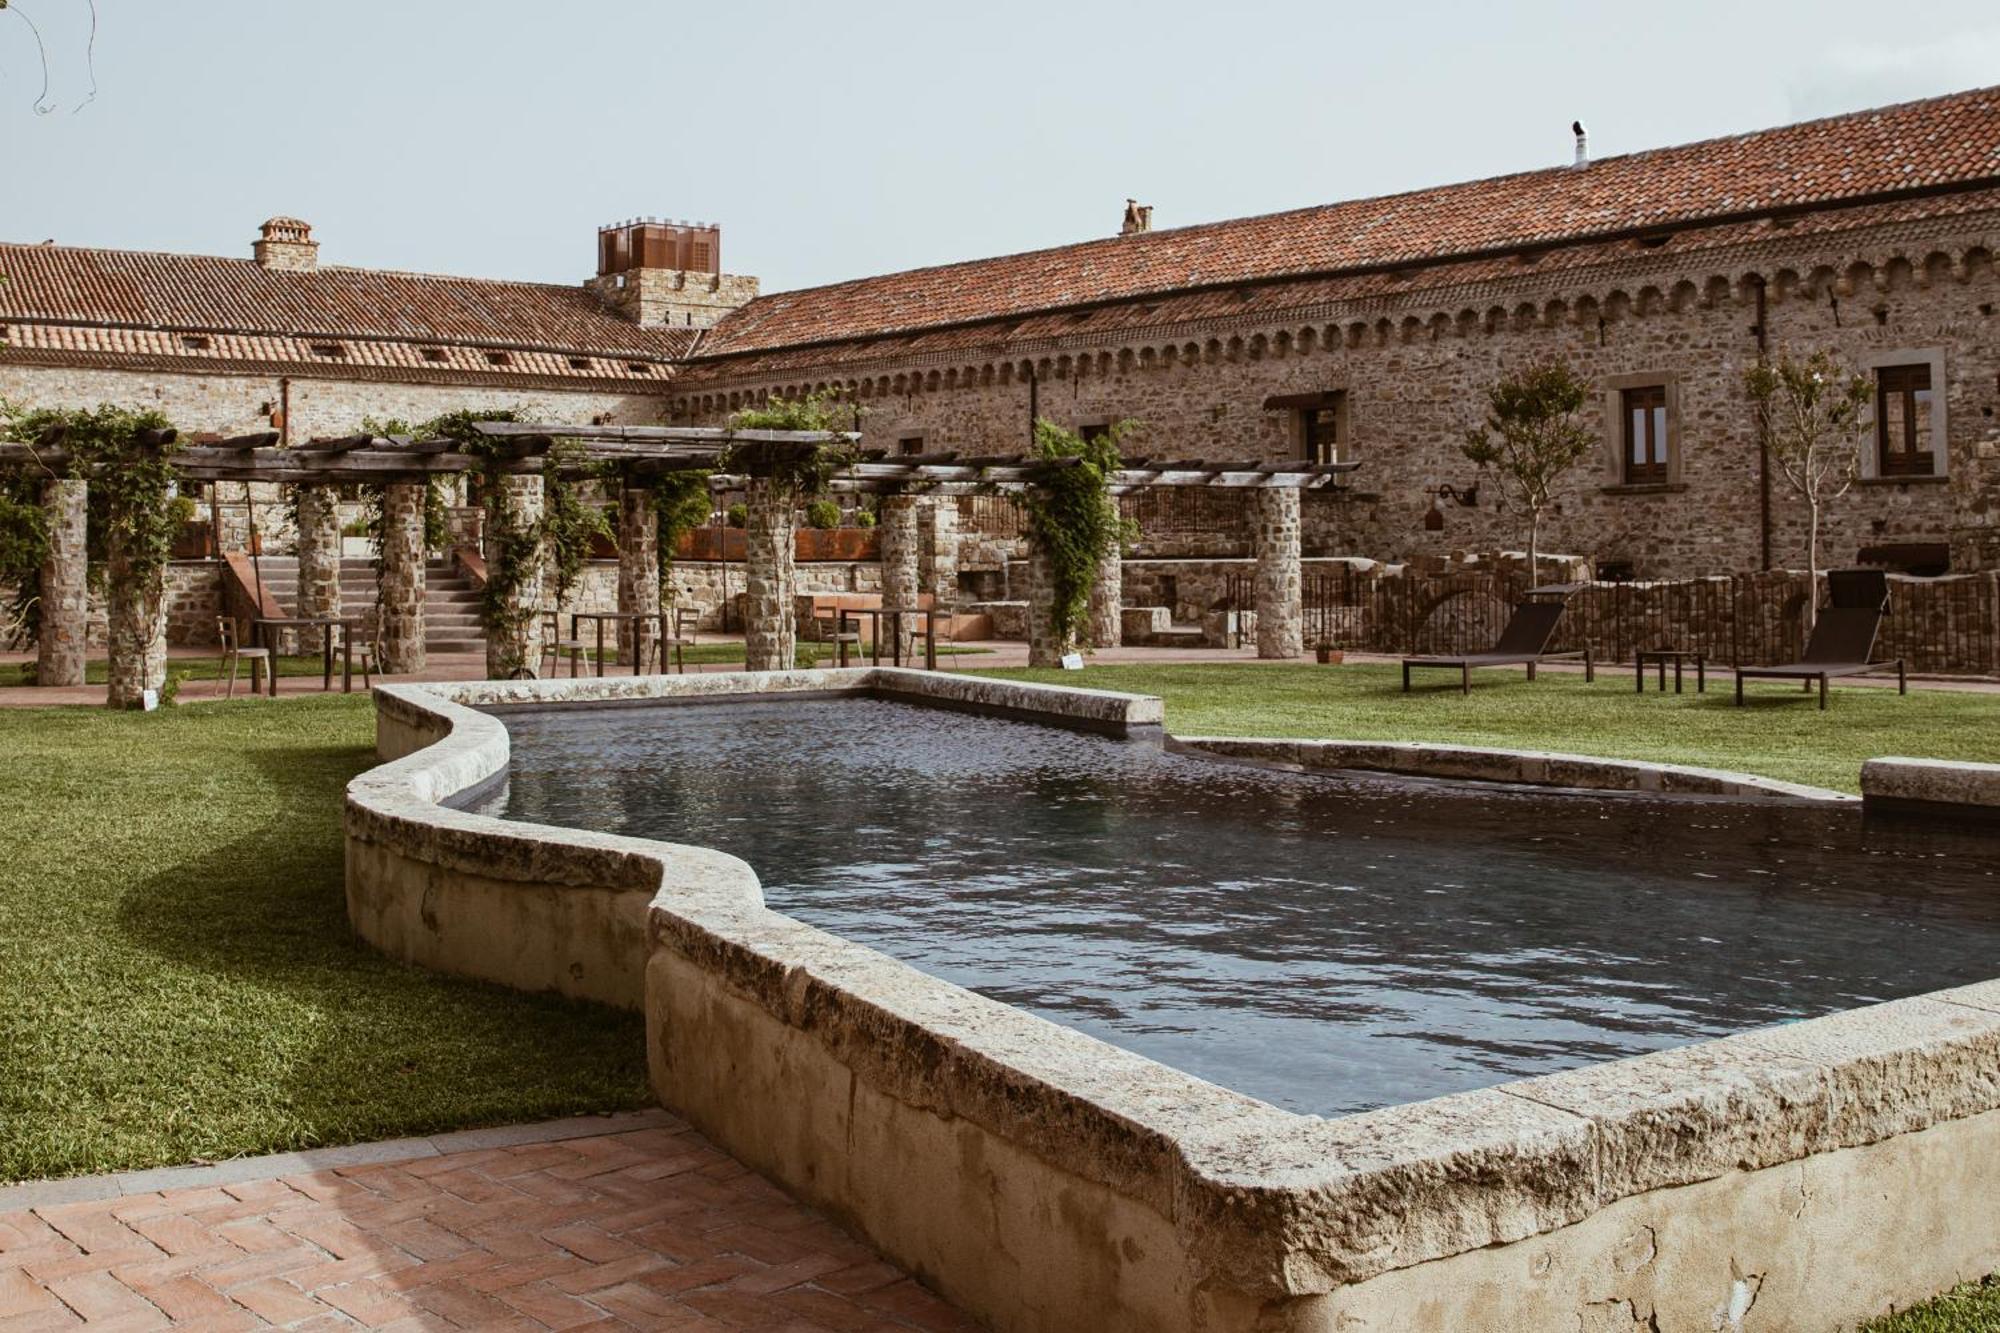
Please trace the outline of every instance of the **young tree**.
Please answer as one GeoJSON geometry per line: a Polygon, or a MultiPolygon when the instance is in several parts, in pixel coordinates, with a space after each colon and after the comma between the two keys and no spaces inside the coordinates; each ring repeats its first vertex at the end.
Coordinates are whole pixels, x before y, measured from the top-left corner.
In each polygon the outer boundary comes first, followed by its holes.
{"type": "Polygon", "coordinates": [[[1746,372],[1745,385],[1756,407],[1771,459],[1804,500],[1808,511],[1808,567],[1807,628],[1811,627],[1815,615],[1819,566],[1818,535],[1823,507],[1850,489],[1859,470],[1861,437],[1869,425],[1873,393],[1868,377],[1853,372],[1822,348],[1800,361],[1781,348],[1775,364],[1765,360],[1746,372]]]}
{"type": "Polygon", "coordinates": [[[1530,585],[1538,579],[1539,535],[1543,514],[1551,506],[1558,481],[1594,447],[1594,436],[1576,417],[1589,396],[1589,387],[1564,362],[1554,360],[1532,364],[1496,382],[1487,390],[1488,412],[1485,425],[1467,432],[1462,451],[1469,460],[1497,474],[1504,494],[1527,511],[1527,547],[1530,585]]]}

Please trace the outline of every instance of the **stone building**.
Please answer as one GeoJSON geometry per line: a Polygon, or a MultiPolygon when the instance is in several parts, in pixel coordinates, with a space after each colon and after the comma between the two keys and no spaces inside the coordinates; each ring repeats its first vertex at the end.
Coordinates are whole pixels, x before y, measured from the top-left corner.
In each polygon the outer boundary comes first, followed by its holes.
{"type": "Polygon", "coordinates": [[[1309,504],[1307,552],[1398,557],[1518,542],[1520,530],[1457,447],[1482,414],[1484,386],[1529,358],[1563,356],[1596,384],[1600,455],[1573,475],[1545,543],[1645,577],[1803,563],[1803,508],[1777,478],[1766,498],[1759,435],[1741,377],[1764,350],[1829,348],[1878,380],[1885,431],[1864,449],[1862,481],[1830,514],[1829,558],[1926,571],[2000,566],[2000,281],[2000,88],[1593,162],[1578,142],[1577,165],[1203,226],[1156,231],[1132,204],[1117,237],[761,297],[705,333],[675,381],[675,420],[710,423],[763,396],[841,385],[867,410],[861,426],[873,447],[995,453],[1019,450],[1037,413],[1083,429],[1129,416],[1146,424],[1138,450],[1172,458],[1250,459],[1304,453],[1361,461],[1353,493],[1309,504]]]}
{"type": "MultiPolygon", "coordinates": [[[[1128,200],[1118,235],[1075,245],[759,296],[755,279],[723,274],[717,228],[646,220],[601,230],[595,276],[572,287],[325,267],[306,223],[274,217],[245,259],[0,245],[0,395],[44,407],[115,401],[159,408],[188,430],[281,429],[287,441],[354,430],[362,417],[419,419],[459,407],[507,407],[541,419],[712,424],[765,397],[837,385],[853,393],[867,444],[895,452],[1018,453],[1036,414],[1087,430],[1128,416],[1145,424],[1134,450],[1164,458],[1252,459],[1295,454],[1361,462],[1352,487],[1307,502],[1304,551],[1395,559],[1518,543],[1520,526],[1458,449],[1493,379],[1531,358],[1563,356],[1595,383],[1600,454],[1573,475],[1543,542],[1642,578],[1787,565],[1803,560],[1803,508],[1766,466],[1742,374],[1765,351],[1830,349],[1876,379],[1882,427],[1865,445],[1862,481],[1829,512],[1826,558],[1925,572],[2000,568],[2000,280],[2000,88],[1591,162],[1579,137],[1576,165],[1202,226],[1153,229],[1151,210],[1128,200]]],[[[1255,515],[1206,499],[1201,514],[1153,535],[1149,554],[1239,554],[1255,515]]]]}

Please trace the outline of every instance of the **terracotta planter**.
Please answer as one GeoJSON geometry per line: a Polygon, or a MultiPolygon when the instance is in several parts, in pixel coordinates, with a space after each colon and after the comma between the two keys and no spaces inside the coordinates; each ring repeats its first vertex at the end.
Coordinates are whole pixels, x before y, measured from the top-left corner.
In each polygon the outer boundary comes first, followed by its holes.
{"type": "MultiPolygon", "coordinates": [[[[839,528],[835,529],[801,529],[795,535],[795,559],[801,562],[864,562],[879,559],[880,531],[873,529],[839,528]]],[[[695,561],[742,561],[745,557],[745,535],[742,529],[706,527],[692,530],[682,535],[677,547],[677,558],[695,561]]]]}
{"type": "Polygon", "coordinates": [[[1315,648],[1316,663],[1323,665],[1336,665],[1344,662],[1344,651],[1325,645],[1320,645],[1315,648]]]}
{"type": "Polygon", "coordinates": [[[875,560],[879,554],[879,531],[875,529],[849,528],[803,529],[796,534],[796,559],[802,562],[815,561],[857,562],[875,560]]]}

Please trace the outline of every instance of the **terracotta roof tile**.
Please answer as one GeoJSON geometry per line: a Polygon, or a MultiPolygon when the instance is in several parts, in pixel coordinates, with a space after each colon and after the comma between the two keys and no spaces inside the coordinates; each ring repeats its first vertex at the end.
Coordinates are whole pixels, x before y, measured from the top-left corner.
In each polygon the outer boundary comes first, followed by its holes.
{"type": "MultiPolygon", "coordinates": [[[[1568,274],[1576,294],[1605,294],[1604,280],[1588,277],[1589,269],[1641,260],[1679,270],[1659,285],[1737,271],[1727,253],[1735,248],[1908,223],[1980,215],[2000,222],[2000,187],[1951,195],[1825,210],[1782,225],[1767,219],[1682,229],[1658,247],[1627,240],[1578,243],[1545,252],[1530,267],[1509,256],[1450,260],[1404,270],[1332,274],[1233,288],[1142,295],[1121,303],[1073,311],[1058,310],[858,338],[833,345],[784,346],[688,363],[674,383],[678,393],[796,373],[821,374],[836,366],[857,374],[922,358],[1038,355],[1055,346],[1087,345],[1092,334],[1123,340],[1135,335],[1172,343],[1195,335],[1176,331],[1176,326],[1200,328],[1234,316],[1264,322],[1294,316],[1311,323],[1327,306],[1398,297],[1399,316],[1422,312],[1425,292],[1435,292],[1438,309],[1467,304],[1482,310],[1499,298],[1455,291],[1532,275],[1568,274]]],[[[1648,280],[1621,277],[1611,284],[1632,291],[1648,280]]],[[[1338,318],[1356,317],[1352,306],[1338,318]]]]}
{"type": "Polygon", "coordinates": [[[1101,240],[764,296],[729,316],[699,345],[704,358],[1025,314],[1059,307],[1204,287],[1408,264],[1802,207],[1833,205],[1897,192],[2000,179],[2000,88],[1990,88],[1806,123],[1595,161],[1583,169],[1562,167],[1282,213],[1101,240]]]}
{"type": "Polygon", "coordinates": [[[670,360],[685,355],[698,338],[695,329],[640,326],[607,309],[584,288],[337,267],[305,271],[265,269],[248,259],[72,247],[0,244],[0,322],[31,323],[68,322],[102,327],[424,343],[474,344],[642,360],[670,360]]]}

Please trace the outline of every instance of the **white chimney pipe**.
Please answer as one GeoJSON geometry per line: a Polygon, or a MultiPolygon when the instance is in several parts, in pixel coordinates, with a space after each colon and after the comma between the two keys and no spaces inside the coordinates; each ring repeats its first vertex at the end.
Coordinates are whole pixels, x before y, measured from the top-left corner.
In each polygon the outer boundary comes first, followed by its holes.
{"type": "Polygon", "coordinates": [[[1572,128],[1575,139],[1575,152],[1573,167],[1580,168],[1589,165],[1588,133],[1579,119],[1578,121],[1573,121],[1572,128]]]}

